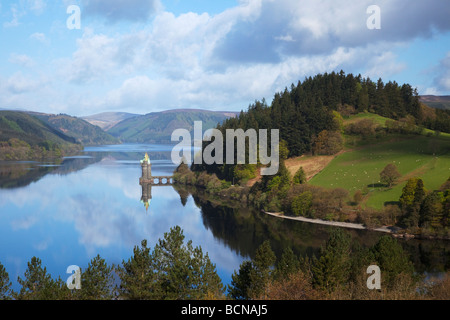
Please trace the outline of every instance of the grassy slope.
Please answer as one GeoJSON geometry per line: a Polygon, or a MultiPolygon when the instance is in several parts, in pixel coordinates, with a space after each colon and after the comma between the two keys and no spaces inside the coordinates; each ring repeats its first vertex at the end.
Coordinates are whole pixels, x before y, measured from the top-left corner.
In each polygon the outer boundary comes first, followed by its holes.
{"type": "MultiPolygon", "coordinates": [[[[310,180],[310,184],[333,188],[341,187],[349,191],[352,196],[356,190],[366,191],[365,204],[370,207],[381,208],[386,202],[397,201],[408,178],[416,176],[421,177],[424,181],[426,188],[430,190],[437,189],[450,175],[450,135],[433,136],[415,135],[391,135],[385,139],[353,149],[348,148],[333,160],[319,173],[310,180]],[[392,189],[387,189],[379,183],[379,173],[389,163],[394,163],[402,175],[397,184],[392,189]]],[[[368,117],[380,124],[384,123],[385,118],[375,115],[368,114],[356,116],[346,122],[351,121],[355,118],[360,118],[368,117]]]]}

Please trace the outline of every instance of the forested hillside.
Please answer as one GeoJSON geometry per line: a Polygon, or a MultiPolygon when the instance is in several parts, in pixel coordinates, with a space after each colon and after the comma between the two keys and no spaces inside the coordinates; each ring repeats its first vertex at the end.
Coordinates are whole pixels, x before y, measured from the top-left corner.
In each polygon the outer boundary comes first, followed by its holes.
{"type": "MultiPolygon", "coordinates": [[[[225,134],[225,129],[279,129],[280,137],[279,151],[280,159],[278,172],[274,175],[259,176],[259,164],[197,164],[193,164],[190,171],[185,164],[179,165],[173,178],[179,183],[203,187],[207,192],[235,199],[264,211],[324,220],[359,222],[370,228],[377,226],[395,226],[416,236],[449,239],[450,191],[448,181],[450,146],[450,111],[431,108],[421,103],[416,91],[409,84],[399,85],[394,82],[385,83],[380,79],[377,83],[342,72],[315,76],[276,94],[270,106],[263,100],[251,104],[247,113],[242,112],[237,118],[228,120],[217,127],[225,134]],[[302,165],[331,156],[324,166],[311,175],[311,171],[302,165]],[[292,163],[299,163],[293,172],[292,163]]],[[[210,142],[203,142],[204,150],[210,142]]]]}
{"type": "Polygon", "coordinates": [[[445,109],[450,110],[450,96],[440,96],[428,95],[424,95],[420,97],[420,101],[425,104],[431,107],[441,109],[445,109]]]}
{"type": "Polygon", "coordinates": [[[287,146],[292,156],[299,155],[311,150],[313,139],[323,130],[334,130],[339,127],[334,110],[345,116],[366,111],[385,117],[396,120],[413,117],[415,124],[443,132],[450,132],[450,111],[433,109],[420,104],[417,91],[408,84],[399,85],[395,82],[384,83],[380,78],[376,83],[370,79],[342,73],[320,74],[291,86],[290,90],[286,88],[283,92],[276,93],[270,106],[264,101],[257,101],[249,106],[247,114],[242,112],[238,118],[225,121],[218,129],[233,128],[253,128],[280,129],[281,139],[287,141],[287,146]]]}
{"type": "Polygon", "coordinates": [[[156,112],[123,120],[106,132],[118,138],[123,142],[156,143],[170,143],[172,132],[177,129],[182,129],[193,130],[194,121],[202,121],[203,130],[215,127],[224,120],[230,117],[234,117],[235,113],[218,112],[202,110],[169,110],[171,111],[156,112]]]}
{"type": "Polygon", "coordinates": [[[57,158],[75,151],[83,149],[81,145],[77,144],[76,140],[53,128],[42,121],[24,112],[4,111],[0,111],[0,160],[32,160],[44,158],[57,158]]]}
{"type": "MultiPolygon", "coordinates": [[[[363,78],[359,75],[341,73],[326,73],[307,78],[281,92],[276,93],[270,105],[264,100],[255,102],[249,106],[247,112],[241,112],[239,116],[225,121],[216,128],[223,132],[227,129],[280,129],[280,154],[286,154],[290,157],[297,156],[307,153],[320,154],[333,154],[342,149],[343,141],[342,133],[343,129],[342,122],[344,117],[362,112],[370,112],[393,120],[391,131],[408,130],[414,127],[425,128],[442,132],[450,132],[450,110],[435,109],[422,104],[419,100],[418,91],[408,84],[401,85],[391,81],[385,84],[381,78],[375,82],[368,78],[363,78]]],[[[211,166],[193,166],[194,170],[201,171],[206,170],[230,181],[235,177],[236,166],[224,165],[213,165],[211,166]]]]}
{"type": "Polygon", "coordinates": [[[30,113],[34,116],[40,119],[55,129],[62,132],[66,135],[75,139],[79,143],[86,145],[114,144],[119,143],[118,139],[105,132],[99,127],[88,122],[80,118],[63,114],[53,115],[55,114],[34,113],[30,113]]]}

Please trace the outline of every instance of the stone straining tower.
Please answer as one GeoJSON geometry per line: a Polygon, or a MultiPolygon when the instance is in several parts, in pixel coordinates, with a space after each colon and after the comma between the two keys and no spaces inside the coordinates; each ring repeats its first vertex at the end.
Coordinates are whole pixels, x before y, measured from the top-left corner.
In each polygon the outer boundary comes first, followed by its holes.
{"type": "Polygon", "coordinates": [[[142,171],[142,175],[141,179],[144,180],[152,180],[151,165],[150,159],[147,152],[145,155],[144,159],[140,161],[141,163],[142,171]]]}

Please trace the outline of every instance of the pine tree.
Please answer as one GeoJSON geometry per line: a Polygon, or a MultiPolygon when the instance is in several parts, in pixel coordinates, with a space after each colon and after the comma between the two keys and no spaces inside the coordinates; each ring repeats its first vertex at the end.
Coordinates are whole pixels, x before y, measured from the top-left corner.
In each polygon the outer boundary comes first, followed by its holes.
{"type": "Polygon", "coordinates": [[[79,299],[86,300],[110,300],[115,298],[114,275],[114,266],[109,266],[105,260],[98,255],[88,263],[88,267],[81,273],[81,290],[77,290],[76,294],[79,299]]]}
{"type": "Polygon", "coordinates": [[[414,203],[414,194],[416,189],[418,178],[410,178],[405,185],[402,190],[402,195],[401,195],[399,200],[402,208],[406,208],[410,206],[414,203]]]}
{"type": "Polygon", "coordinates": [[[379,240],[372,248],[372,252],[376,261],[377,261],[382,273],[382,286],[384,285],[390,287],[394,284],[397,278],[402,274],[412,276],[414,272],[414,267],[408,256],[396,239],[390,236],[384,235],[379,240]]]}
{"type": "Polygon", "coordinates": [[[154,249],[154,258],[158,284],[161,290],[161,294],[160,299],[176,300],[185,299],[200,299],[211,293],[218,296],[222,295],[224,290],[221,280],[217,273],[215,265],[211,262],[208,255],[203,254],[201,247],[194,248],[191,240],[184,244],[185,235],[184,237],[182,230],[179,226],[175,226],[165,233],[163,239],[159,239],[154,249]]]}
{"type": "Polygon", "coordinates": [[[119,294],[121,298],[133,300],[138,300],[153,299],[158,295],[158,291],[156,287],[156,276],[154,272],[154,258],[149,247],[147,247],[147,240],[143,240],[141,243],[141,247],[135,246],[133,251],[134,255],[127,261],[122,261],[122,266],[117,268],[117,272],[120,278],[119,294]]]}
{"type": "Polygon", "coordinates": [[[300,262],[298,258],[290,247],[288,247],[284,249],[284,250],[281,257],[276,266],[275,274],[275,278],[282,279],[282,278],[286,278],[290,275],[300,270],[300,262]]]}
{"type": "Polygon", "coordinates": [[[20,300],[53,300],[57,298],[60,288],[58,283],[52,279],[50,274],[47,273],[46,267],[42,267],[42,261],[36,257],[32,257],[24,274],[24,279],[18,277],[18,282],[21,286],[19,293],[14,295],[14,298],[20,300]]]}
{"type": "Polygon", "coordinates": [[[4,300],[11,299],[13,293],[11,287],[12,287],[12,283],[10,281],[9,275],[8,273],[0,261],[0,300],[4,300]]]}
{"type": "Polygon", "coordinates": [[[235,271],[232,276],[231,285],[228,286],[228,296],[234,299],[241,300],[255,298],[259,298],[264,295],[265,290],[272,276],[273,267],[276,261],[276,257],[270,246],[270,242],[267,240],[262,243],[257,250],[254,258],[250,261],[246,260],[241,264],[238,272],[235,271]]]}
{"type": "Polygon", "coordinates": [[[305,173],[303,169],[303,167],[300,167],[295,174],[293,178],[293,183],[296,184],[303,184],[307,182],[306,174],[305,173]]]}
{"type": "Polygon", "coordinates": [[[253,268],[252,261],[247,260],[242,262],[238,271],[238,272],[234,271],[231,277],[231,282],[227,288],[229,297],[236,300],[246,300],[250,298],[249,294],[249,290],[251,286],[251,282],[250,275],[251,271],[253,268]]]}
{"type": "Polygon", "coordinates": [[[272,272],[272,268],[276,260],[276,257],[270,246],[270,242],[266,239],[257,250],[254,258],[252,261],[252,268],[249,275],[251,283],[251,286],[249,290],[249,295],[252,297],[259,297],[264,294],[264,291],[271,278],[272,272]]]}
{"type": "Polygon", "coordinates": [[[442,228],[442,221],[444,214],[444,192],[434,191],[428,194],[423,201],[422,205],[420,209],[420,215],[419,226],[427,228],[429,227],[438,228],[442,228]]]}
{"type": "Polygon", "coordinates": [[[321,252],[319,258],[313,257],[313,264],[311,268],[313,275],[313,285],[317,288],[325,289],[330,292],[334,291],[340,286],[344,285],[347,281],[349,276],[350,266],[351,236],[340,228],[335,228],[332,232],[329,237],[325,246],[321,248],[321,252]]]}
{"type": "Polygon", "coordinates": [[[402,225],[407,228],[411,228],[418,227],[420,218],[420,208],[426,193],[423,183],[422,179],[418,178],[410,178],[402,190],[402,194],[399,200],[403,214],[401,221],[402,225]]]}

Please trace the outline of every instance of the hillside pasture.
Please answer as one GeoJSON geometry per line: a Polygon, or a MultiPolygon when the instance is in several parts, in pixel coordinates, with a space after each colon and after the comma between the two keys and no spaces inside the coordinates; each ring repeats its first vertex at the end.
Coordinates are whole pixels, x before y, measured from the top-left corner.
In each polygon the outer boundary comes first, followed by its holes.
{"type": "Polygon", "coordinates": [[[335,158],[320,172],[310,180],[310,184],[331,188],[345,188],[352,196],[358,189],[364,193],[364,204],[369,207],[382,208],[386,203],[398,201],[403,187],[408,179],[412,177],[421,177],[427,189],[432,190],[437,189],[450,175],[450,139],[444,136],[432,136],[413,135],[400,137],[387,141],[348,150],[335,158]],[[389,188],[380,182],[380,173],[389,162],[395,164],[402,176],[393,187],[389,188]]]}

